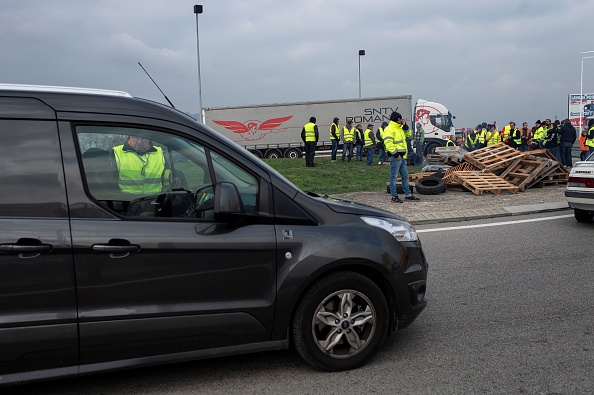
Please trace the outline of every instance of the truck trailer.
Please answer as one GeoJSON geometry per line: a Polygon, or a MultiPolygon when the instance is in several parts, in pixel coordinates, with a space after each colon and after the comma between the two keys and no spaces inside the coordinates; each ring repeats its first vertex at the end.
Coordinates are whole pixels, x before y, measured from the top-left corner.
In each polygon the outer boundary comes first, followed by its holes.
{"type": "Polygon", "coordinates": [[[412,95],[399,96],[304,102],[264,104],[230,107],[213,107],[204,109],[204,118],[205,124],[224,135],[259,157],[270,158],[298,158],[303,155],[304,145],[301,139],[301,130],[311,117],[316,117],[319,132],[318,151],[331,149],[330,128],[333,119],[338,116],[341,129],[350,120],[354,125],[361,124],[364,131],[368,124],[373,124],[375,131],[384,122],[389,122],[390,114],[394,111],[401,113],[409,125],[414,128],[416,142],[425,142],[424,153],[432,153],[437,146],[442,146],[454,131],[451,114],[444,105],[419,99],[414,109],[412,105],[412,95]]]}

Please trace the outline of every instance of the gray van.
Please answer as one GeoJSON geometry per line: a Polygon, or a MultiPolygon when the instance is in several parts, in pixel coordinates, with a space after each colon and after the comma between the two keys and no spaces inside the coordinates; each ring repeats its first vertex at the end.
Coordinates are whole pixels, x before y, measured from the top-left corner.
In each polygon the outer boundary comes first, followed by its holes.
{"type": "Polygon", "coordinates": [[[427,262],[414,229],[399,215],[349,201],[304,192],[246,150],[183,113],[157,103],[133,97],[124,92],[39,86],[0,85],[0,385],[93,373],[156,364],[292,347],[309,363],[319,369],[334,371],[357,368],[373,356],[386,336],[409,325],[425,307],[427,262]]]}

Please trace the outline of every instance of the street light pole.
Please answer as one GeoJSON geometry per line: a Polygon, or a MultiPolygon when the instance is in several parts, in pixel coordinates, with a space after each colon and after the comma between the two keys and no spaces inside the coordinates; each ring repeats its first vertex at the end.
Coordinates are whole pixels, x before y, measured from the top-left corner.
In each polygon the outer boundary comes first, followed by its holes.
{"type": "MultiPolygon", "coordinates": [[[[582,56],[581,61],[580,85],[580,122],[579,126],[580,126],[579,132],[580,134],[583,129],[583,76],[583,69],[584,59],[594,58],[594,56],[585,56],[587,57],[582,56]]],[[[592,53],[594,53],[594,51],[584,51],[586,52],[582,52],[581,51],[582,55],[592,53]]]]}
{"type": "Polygon", "coordinates": [[[365,54],[365,50],[359,50],[359,69],[358,73],[359,89],[359,98],[361,98],[361,56],[364,56],[365,54]]]}
{"type": "Polygon", "coordinates": [[[198,67],[197,65],[198,77],[198,101],[199,121],[203,124],[202,105],[201,79],[200,68],[200,61],[199,38],[199,31],[198,26],[199,26],[198,22],[199,18],[198,17],[203,11],[203,5],[194,5],[194,12],[196,16],[196,25],[197,47],[197,61],[198,67]]]}

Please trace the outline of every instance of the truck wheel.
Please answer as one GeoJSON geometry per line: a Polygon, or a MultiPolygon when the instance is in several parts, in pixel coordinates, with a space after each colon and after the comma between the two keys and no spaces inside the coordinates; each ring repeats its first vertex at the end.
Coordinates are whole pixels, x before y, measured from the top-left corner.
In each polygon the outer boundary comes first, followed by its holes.
{"type": "Polygon", "coordinates": [[[292,335],[296,350],[309,363],[315,367],[330,371],[337,371],[353,369],[362,365],[376,353],[387,333],[389,318],[388,304],[381,290],[368,278],[356,272],[337,272],[319,280],[305,293],[296,310],[292,325],[292,335]]]}
{"type": "Polygon", "coordinates": [[[270,149],[265,153],[266,158],[271,159],[276,159],[281,158],[283,157],[281,151],[277,149],[270,149]]]}
{"type": "Polygon", "coordinates": [[[438,143],[432,142],[434,143],[428,143],[426,144],[424,153],[425,157],[431,154],[433,154],[435,153],[435,149],[440,146],[438,143]]]}
{"type": "Polygon", "coordinates": [[[301,157],[302,156],[301,149],[297,148],[290,148],[285,151],[284,156],[286,158],[296,159],[301,157]]]}
{"type": "Polygon", "coordinates": [[[445,192],[446,185],[443,179],[436,177],[431,176],[425,177],[420,179],[416,181],[416,189],[419,194],[428,195],[436,195],[440,193],[445,192]]]}
{"type": "Polygon", "coordinates": [[[587,211],[578,209],[574,209],[574,214],[576,221],[584,223],[588,223],[591,222],[594,217],[594,213],[587,211]]]}
{"type": "Polygon", "coordinates": [[[249,152],[253,154],[255,156],[259,158],[262,158],[263,157],[262,153],[258,150],[249,150],[249,152]]]}

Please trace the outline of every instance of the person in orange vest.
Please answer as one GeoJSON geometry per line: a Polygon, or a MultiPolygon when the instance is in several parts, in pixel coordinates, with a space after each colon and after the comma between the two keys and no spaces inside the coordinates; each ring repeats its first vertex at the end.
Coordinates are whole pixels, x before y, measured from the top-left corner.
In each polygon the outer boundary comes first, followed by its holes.
{"type": "Polygon", "coordinates": [[[588,146],[584,145],[587,137],[587,132],[586,130],[582,130],[579,140],[580,142],[580,160],[583,161],[586,159],[589,150],[588,146]]]}

